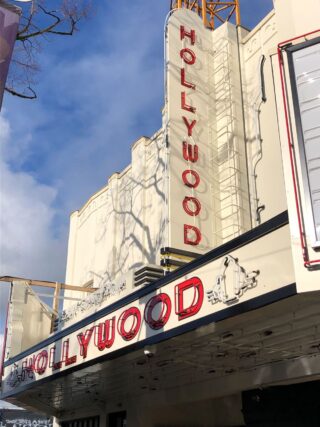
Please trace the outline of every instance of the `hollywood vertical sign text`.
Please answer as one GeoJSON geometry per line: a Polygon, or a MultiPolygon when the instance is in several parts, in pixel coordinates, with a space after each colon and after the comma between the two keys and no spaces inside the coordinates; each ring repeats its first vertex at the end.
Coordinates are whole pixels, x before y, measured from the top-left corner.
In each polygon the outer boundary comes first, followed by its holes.
{"type": "MultiPolygon", "coordinates": [[[[185,47],[180,50],[180,56],[183,62],[183,65],[180,70],[180,80],[182,88],[181,93],[181,98],[182,120],[185,126],[188,137],[193,137],[193,132],[197,122],[194,116],[196,112],[196,107],[188,104],[185,87],[196,91],[196,85],[187,79],[187,75],[186,66],[194,66],[197,60],[196,55],[192,48],[195,43],[196,37],[196,32],[194,29],[186,30],[185,26],[180,25],[180,41],[188,40],[190,47],[185,47]],[[186,117],[186,111],[191,114],[186,117]]],[[[201,242],[202,238],[201,232],[199,228],[193,225],[188,224],[184,224],[184,244],[196,246],[201,242]]],[[[185,161],[197,164],[199,157],[199,148],[197,144],[190,144],[187,140],[182,140],[182,155],[185,161]]],[[[182,206],[186,214],[192,217],[198,216],[201,211],[201,204],[198,198],[191,196],[185,196],[182,202],[182,206]]],[[[199,173],[189,167],[182,172],[182,180],[184,185],[191,189],[196,189],[199,185],[201,179],[199,173]]]]}

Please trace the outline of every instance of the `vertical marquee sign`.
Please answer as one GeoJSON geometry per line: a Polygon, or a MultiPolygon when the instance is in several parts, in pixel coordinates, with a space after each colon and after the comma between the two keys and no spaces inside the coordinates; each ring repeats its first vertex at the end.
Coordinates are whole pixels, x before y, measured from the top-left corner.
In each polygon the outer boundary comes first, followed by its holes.
{"type": "Polygon", "coordinates": [[[210,53],[212,49],[212,33],[204,27],[202,21],[195,13],[184,9],[175,11],[168,20],[166,36],[167,98],[167,138],[169,145],[168,174],[169,178],[169,246],[175,248],[202,253],[207,251],[213,247],[212,212],[212,197],[210,171],[210,136],[209,131],[210,119],[210,83],[208,66],[210,53]]]}
{"type": "Polygon", "coordinates": [[[19,13],[20,9],[12,6],[0,5],[0,109],[1,111],[2,100],[8,71],[11,58],[12,52],[18,29],[19,17],[19,13]]]}

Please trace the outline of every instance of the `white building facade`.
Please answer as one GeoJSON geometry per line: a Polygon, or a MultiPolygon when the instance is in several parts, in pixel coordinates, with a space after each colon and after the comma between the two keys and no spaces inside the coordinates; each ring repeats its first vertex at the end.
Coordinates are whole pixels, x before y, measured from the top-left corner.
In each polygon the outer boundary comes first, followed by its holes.
{"type": "MultiPolygon", "coordinates": [[[[320,246],[320,123],[320,4],[318,0],[306,0],[304,8],[293,0],[274,0],[274,9],[251,31],[228,22],[211,32],[195,12],[181,8],[172,12],[166,24],[166,94],[162,128],[150,138],[142,137],[132,147],[132,162],[125,170],[110,177],[106,186],[91,197],[84,207],[71,215],[66,283],[98,289],[88,297],[75,303],[66,302],[53,334],[48,334],[32,347],[25,345],[18,354],[9,354],[4,366],[2,393],[7,400],[54,415],[63,427],[108,426],[262,426],[319,426],[320,414],[313,397],[319,388],[320,362],[319,354],[320,246]]],[[[68,291],[67,296],[78,297],[77,291],[68,291]]]]}

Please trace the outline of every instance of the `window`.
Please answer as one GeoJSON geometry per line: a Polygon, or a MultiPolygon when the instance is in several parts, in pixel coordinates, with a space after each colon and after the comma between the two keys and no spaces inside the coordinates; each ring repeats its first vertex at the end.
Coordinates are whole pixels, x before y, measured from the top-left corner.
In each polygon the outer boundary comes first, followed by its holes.
{"type": "Polygon", "coordinates": [[[63,427],[89,427],[87,426],[94,427],[99,427],[100,422],[99,417],[100,416],[95,416],[95,417],[84,418],[75,420],[68,421],[64,421],[60,423],[60,426],[63,427]]]}

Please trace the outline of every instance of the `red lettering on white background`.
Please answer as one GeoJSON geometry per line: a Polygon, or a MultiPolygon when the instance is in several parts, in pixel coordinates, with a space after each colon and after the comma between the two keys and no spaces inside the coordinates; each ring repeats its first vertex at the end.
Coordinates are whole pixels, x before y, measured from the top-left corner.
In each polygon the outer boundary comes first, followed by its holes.
{"type": "Polygon", "coordinates": [[[195,43],[195,30],[191,30],[190,32],[186,31],[184,26],[181,25],[180,28],[180,40],[182,40],[186,37],[190,38],[191,44],[194,45],[195,43]]]}
{"type": "Polygon", "coordinates": [[[145,309],[144,314],[144,318],[146,322],[150,327],[151,329],[156,330],[161,329],[166,324],[169,319],[171,312],[171,301],[169,296],[165,293],[161,293],[152,297],[147,303],[145,309]],[[155,307],[161,304],[161,309],[160,314],[157,319],[154,319],[153,314],[155,307]]]}
{"type": "MultiPolygon", "coordinates": [[[[29,366],[28,363],[28,359],[26,359],[22,362],[21,367],[21,377],[20,375],[21,381],[25,381],[29,379],[33,379],[34,377],[34,366],[33,361],[35,360],[35,356],[32,357],[34,358],[30,358],[29,361],[29,366]]],[[[11,374],[13,373],[11,370],[11,374]]]]}
{"type": "Polygon", "coordinates": [[[196,60],[196,55],[191,49],[187,48],[182,48],[180,52],[180,56],[186,64],[191,65],[195,64],[196,60]]]}
{"type": "Polygon", "coordinates": [[[132,340],[137,334],[139,332],[141,324],[141,315],[140,310],[136,307],[131,307],[123,312],[120,316],[119,320],[118,321],[118,331],[122,338],[126,341],[132,340]],[[128,323],[128,318],[129,320],[131,316],[131,325],[128,330],[126,327],[126,323],[128,323]]]}
{"type": "Polygon", "coordinates": [[[77,355],[70,356],[69,353],[70,343],[69,338],[62,342],[62,352],[61,359],[57,360],[56,359],[56,346],[53,346],[49,351],[49,361],[48,365],[53,371],[56,370],[61,369],[62,365],[68,366],[74,363],[76,363],[77,359],[77,355]]]}
{"type": "Polygon", "coordinates": [[[22,375],[25,377],[29,374],[33,372],[33,367],[32,358],[30,358],[31,362],[31,366],[30,363],[28,366],[28,359],[24,360],[22,363],[22,375]]]}
{"type": "Polygon", "coordinates": [[[201,204],[197,198],[190,196],[186,196],[183,201],[183,207],[186,213],[191,216],[198,216],[201,210],[201,204]],[[190,206],[191,204],[191,208],[190,206]]]}
{"type": "Polygon", "coordinates": [[[191,106],[186,103],[186,94],[185,92],[181,92],[181,108],[187,111],[194,113],[196,112],[196,108],[191,106]]]}
{"type": "MultiPolygon", "coordinates": [[[[201,241],[202,237],[201,232],[198,227],[192,225],[184,224],[184,244],[188,245],[197,246],[201,241]]],[[[199,216],[201,209],[201,202],[195,197],[185,196],[182,202],[182,206],[186,214],[192,216],[199,216]]],[[[192,145],[186,141],[182,141],[182,153],[183,157],[187,162],[196,163],[199,158],[199,149],[196,144],[192,145]]],[[[182,180],[184,185],[194,189],[198,187],[200,183],[200,177],[198,173],[187,168],[182,174],[182,180]]],[[[195,52],[189,48],[185,47],[180,50],[180,57],[187,65],[191,66],[195,64],[197,58],[195,52]]],[[[180,25],[180,39],[182,40],[187,37],[190,39],[191,45],[195,44],[196,35],[195,30],[191,29],[187,32],[184,26],[180,25]]],[[[185,91],[181,91],[181,109],[195,114],[197,108],[187,103],[185,91]]],[[[186,80],[186,71],[183,66],[180,70],[180,80],[181,86],[187,87],[196,91],[196,85],[186,80]]],[[[187,129],[188,136],[192,137],[194,127],[198,121],[195,120],[189,121],[188,117],[182,116],[183,121],[187,129]]]]}
{"type": "Polygon", "coordinates": [[[48,352],[45,350],[43,350],[39,353],[38,353],[36,357],[35,357],[33,369],[36,374],[42,375],[45,371],[47,369],[48,363],[48,352]]]}
{"type": "Polygon", "coordinates": [[[198,146],[196,145],[192,145],[188,143],[185,141],[183,141],[183,156],[185,160],[194,163],[198,161],[198,146]]]}
{"type": "Polygon", "coordinates": [[[196,171],[188,169],[189,170],[185,170],[182,174],[183,184],[191,188],[197,188],[200,183],[200,177],[198,173],[196,171]],[[190,182],[189,177],[190,174],[194,179],[194,181],[192,182],[190,182]]]}
{"type": "Polygon", "coordinates": [[[27,362],[28,367],[26,368],[30,371],[34,371],[35,357],[35,355],[32,356],[32,358],[31,356],[27,362]]]}
{"type": "Polygon", "coordinates": [[[175,286],[176,304],[176,312],[179,321],[183,320],[186,318],[193,316],[198,313],[202,306],[204,297],[204,291],[202,281],[198,277],[194,277],[175,286]],[[193,289],[193,298],[191,304],[185,306],[185,300],[184,295],[186,291],[192,292],[190,290],[193,289]]]}
{"type": "Polygon", "coordinates": [[[91,329],[86,330],[84,334],[82,333],[78,334],[77,337],[80,347],[80,354],[83,358],[84,360],[87,356],[87,354],[88,346],[90,342],[94,329],[94,327],[89,328],[91,329]]]}
{"type": "Polygon", "coordinates": [[[192,136],[193,128],[197,122],[198,121],[194,120],[190,123],[186,117],[184,116],[182,117],[185,124],[187,128],[188,132],[188,136],[192,136]]]}
{"type": "Polygon", "coordinates": [[[98,348],[101,351],[105,349],[105,348],[109,348],[113,345],[115,338],[115,318],[114,316],[111,320],[109,319],[104,322],[98,324],[95,329],[95,344],[98,348]]]}
{"type": "Polygon", "coordinates": [[[50,349],[49,356],[49,367],[51,367],[53,371],[54,370],[60,369],[63,365],[63,361],[59,359],[57,362],[56,357],[56,346],[54,346],[54,347],[50,349]]]}
{"type": "Polygon", "coordinates": [[[189,224],[184,224],[184,243],[190,245],[194,246],[198,245],[201,241],[202,237],[201,232],[196,226],[188,225],[189,224]]]}
{"type": "Polygon", "coordinates": [[[70,347],[69,339],[68,339],[63,342],[62,360],[65,364],[65,366],[68,366],[76,362],[77,358],[77,356],[76,355],[70,356],[69,353],[69,345],[70,347]]]}
{"type": "Polygon", "coordinates": [[[191,88],[195,91],[196,85],[190,82],[186,81],[185,70],[184,68],[181,68],[181,74],[180,72],[181,81],[181,85],[186,87],[191,88]]]}
{"type": "MultiPolygon", "coordinates": [[[[130,307],[124,308],[119,317],[114,313],[113,317],[108,319],[104,319],[97,325],[92,324],[88,329],[82,331],[78,331],[76,335],[72,335],[64,340],[57,341],[55,345],[41,351],[28,357],[21,361],[21,368],[15,364],[14,371],[20,378],[20,383],[24,381],[36,381],[37,379],[34,374],[41,376],[48,372],[48,367],[52,368],[52,372],[59,368],[66,368],[72,363],[76,362],[76,355],[70,356],[70,345],[79,342],[78,352],[83,358],[77,363],[81,364],[87,357],[95,357],[96,351],[93,346],[89,347],[93,333],[95,344],[100,351],[112,347],[115,339],[116,327],[116,322],[120,339],[120,337],[126,341],[133,339],[139,333],[141,326],[141,313],[138,307],[130,307]],[[55,363],[55,354],[58,349],[62,350],[61,360],[55,363]],[[94,354],[90,356],[90,350],[95,350],[94,354]]],[[[201,310],[204,298],[204,291],[202,281],[197,277],[193,277],[178,284],[174,288],[174,295],[172,301],[169,295],[163,292],[149,297],[144,309],[144,314],[145,326],[155,331],[162,329],[168,322],[172,313],[172,304],[175,304],[175,312],[180,322],[195,315],[201,310]]],[[[140,339],[148,338],[147,335],[140,339]]]]}

